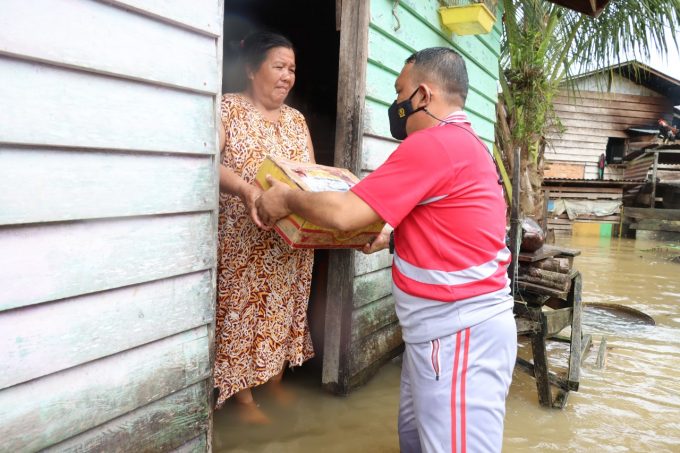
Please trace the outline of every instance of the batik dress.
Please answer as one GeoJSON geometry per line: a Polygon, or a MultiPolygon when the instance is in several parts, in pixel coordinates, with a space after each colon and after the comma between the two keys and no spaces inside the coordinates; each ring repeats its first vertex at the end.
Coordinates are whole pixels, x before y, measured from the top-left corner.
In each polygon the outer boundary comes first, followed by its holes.
{"type": "MultiPolygon", "coordinates": [[[[219,206],[217,298],[214,381],[220,392],[217,407],[221,407],[227,398],[240,390],[262,384],[280,372],[285,361],[296,367],[314,355],[306,315],[310,289],[313,250],[294,250],[273,231],[262,231],[254,225],[239,197],[221,193],[219,206]]],[[[225,94],[222,99],[221,117],[226,136],[226,141],[221,162],[250,184],[254,181],[258,168],[267,155],[305,162],[310,160],[307,148],[307,125],[301,113],[283,104],[279,120],[275,122],[267,121],[247,98],[239,94],[225,94]]]]}

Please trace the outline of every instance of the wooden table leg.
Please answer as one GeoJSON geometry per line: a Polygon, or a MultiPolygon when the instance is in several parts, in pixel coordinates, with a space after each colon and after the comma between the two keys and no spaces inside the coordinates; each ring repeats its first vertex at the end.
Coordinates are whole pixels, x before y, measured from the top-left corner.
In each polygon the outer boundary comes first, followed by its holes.
{"type": "Polygon", "coordinates": [[[552,407],[552,395],[550,386],[545,338],[544,332],[538,332],[531,336],[532,351],[533,355],[534,373],[538,394],[539,402],[541,406],[548,407],[552,407]]]}
{"type": "Polygon", "coordinates": [[[577,391],[579,387],[581,358],[582,352],[582,307],[581,298],[582,280],[580,272],[577,272],[573,278],[567,301],[572,307],[571,338],[569,364],[567,379],[569,390],[577,391]]]}

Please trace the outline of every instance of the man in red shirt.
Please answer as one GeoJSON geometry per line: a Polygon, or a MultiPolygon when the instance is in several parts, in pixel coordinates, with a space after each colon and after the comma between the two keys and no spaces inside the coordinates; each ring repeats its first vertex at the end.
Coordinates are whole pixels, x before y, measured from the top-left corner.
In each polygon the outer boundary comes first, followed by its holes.
{"type": "MultiPolygon", "coordinates": [[[[394,226],[393,295],[405,345],[402,367],[399,422],[401,452],[501,451],[505,404],[516,356],[516,331],[507,275],[510,254],[505,244],[505,202],[491,155],[472,129],[463,110],[468,88],[468,79],[464,61],[453,49],[431,48],[417,52],[408,58],[395,84],[397,98],[388,111],[392,136],[403,141],[384,164],[347,192],[302,192],[268,178],[273,187],[258,199],[258,213],[263,225],[272,225],[276,220],[294,212],[316,224],[346,231],[362,227],[381,219],[394,226]]],[[[363,249],[370,254],[387,246],[391,234],[386,230],[363,249]]]]}

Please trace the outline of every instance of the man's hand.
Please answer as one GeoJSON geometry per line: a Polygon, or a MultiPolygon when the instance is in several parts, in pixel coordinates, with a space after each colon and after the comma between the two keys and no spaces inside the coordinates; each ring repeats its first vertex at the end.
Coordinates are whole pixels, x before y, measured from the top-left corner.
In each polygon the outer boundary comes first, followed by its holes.
{"type": "Polygon", "coordinates": [[[266,178],[271,187],[258,198],[256,204],[257,214],[265,227],[270,228],[280,219],[290,214],[291,212],[286,203],[286,196],[292,189],[287,185],[274,179],[270,174],[266,178]]]}
{"type": "Polygon", "coordinates": [[[362,248],[362,252],[366,254],[371,254],[389,247],[390,235],[393,229],[389,224],[385,224],[382,230],[376,238],[372,242],[368,243],[362,248]]]}

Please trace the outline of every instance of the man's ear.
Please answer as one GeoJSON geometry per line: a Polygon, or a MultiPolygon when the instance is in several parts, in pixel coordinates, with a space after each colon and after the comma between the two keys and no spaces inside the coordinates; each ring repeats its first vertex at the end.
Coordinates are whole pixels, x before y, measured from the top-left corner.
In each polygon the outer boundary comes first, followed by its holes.
{"type": "Polygon", "coordinates": [[[423,107],[428,105],[431,101],[432,93],[430,89],[427,85],[423,84],[420,84],[418,88],[419,91],[421,95],[421,97],[417,104],[415,108],[423,107]]]}

